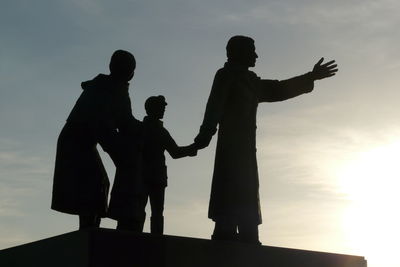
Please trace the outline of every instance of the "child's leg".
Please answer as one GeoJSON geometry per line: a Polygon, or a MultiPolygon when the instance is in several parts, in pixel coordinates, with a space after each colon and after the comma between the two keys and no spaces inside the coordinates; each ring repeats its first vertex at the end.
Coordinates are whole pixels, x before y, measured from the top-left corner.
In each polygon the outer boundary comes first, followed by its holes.
{"type": "Polygon", "coordinates": [[[148,198],[148,194],[145,194],[141,195],[137,195],[135,201],[135,206],[133,212],[132,210],[133,214],[129,217],[117,219],[117,225],[116,229],[119,230],[124,230],[138,232],[143,232],[143,228],[145,220],[146,215],[145,211],[145,207],[147,203],[148,198]]]}
{"type": "Polygon", "coordinates": [[[161,187],[157,186],[159,187],[154,187],[150,188],[149,193],[151,209],[151,233],[156,234],[158,234],[163,235],[164,221],[163,213],[164,207],[165,187],[161,187]]]}

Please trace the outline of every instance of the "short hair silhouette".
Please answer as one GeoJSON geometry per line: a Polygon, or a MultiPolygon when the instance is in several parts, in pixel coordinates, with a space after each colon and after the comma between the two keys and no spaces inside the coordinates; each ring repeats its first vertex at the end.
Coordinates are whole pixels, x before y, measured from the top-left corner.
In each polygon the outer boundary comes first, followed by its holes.
{"type": "Polygon", "coordinates": [[[147,115],[151,116],[158,112],[160,108],[164,108],[167,104],[165,100],[165,97],[161,95],[157,96],[152,96],[148,98],[145,102],[145,108],[147,115]]]}
{"type": "Polygon", "coordinates": [[[111,75],[127,81],[131,79],[133,76],[134,71],[136,67],[136,62],[135,58],[130,52],[123,50],[117,50],[112,54],[109,66],[110,71],[111,75]]]}
{"type": "Polygon", "coordinates": [[[241,58],[243,54],[243,51],[250,46],[254,46],[254,41],[252,38],[245,36],[238,35],[230,38],[227,44],[226,49],[228,59],[232,59],[241,58]]]}

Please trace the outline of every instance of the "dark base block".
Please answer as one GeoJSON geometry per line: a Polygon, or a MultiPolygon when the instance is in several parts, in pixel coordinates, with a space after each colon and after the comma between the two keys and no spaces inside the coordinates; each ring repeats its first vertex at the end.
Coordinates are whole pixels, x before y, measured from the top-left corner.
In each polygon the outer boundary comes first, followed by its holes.
{"type": "Polygon", "coordinates": [[[265,246],[248,245],[232,242],[228,242],[170,236],[155,236],[148,234],[138,234],[108,229],[94,229],[87,231],[77,231],[0,251],[0,266],[9,267],[149,267],[366,267],[367,263],[363,257],[284,248],[265,246]]]}

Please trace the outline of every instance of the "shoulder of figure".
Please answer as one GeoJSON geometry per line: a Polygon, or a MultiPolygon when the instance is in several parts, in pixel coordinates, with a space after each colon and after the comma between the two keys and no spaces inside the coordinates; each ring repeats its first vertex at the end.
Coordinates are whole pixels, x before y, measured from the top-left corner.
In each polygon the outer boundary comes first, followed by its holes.
{"type": "Polygon", "coordinates": [[[167,127],[166,129],[164,125],[159,125],[160,129],[161,132],[166,135],[170,135],[169,130],[168,132],[167,127]]]}
{"type": "Polygon", "coordinates": [[[258,79],[262,79],[254,72],[249,70],[248,73],[248,74],[251,78],[258,79]]]}
{"type": "Polygon", "coordinates": [[[81,83],[81,87],[83,90],[99,88],[99,87],[103,87],[108,83],[109,77],[108,75],[102,74],[98,74],[96,77],[91,80],[85,81],[81,83]]]}
{"type": "Polygon", "coordinates": [[[235,73],[234,73],[228,69],[224,67],[225,68],[221,68],[216,72],[215,76],[214,81],[219,81],[224,83],[234,79],[236,77],[235,73]]]}

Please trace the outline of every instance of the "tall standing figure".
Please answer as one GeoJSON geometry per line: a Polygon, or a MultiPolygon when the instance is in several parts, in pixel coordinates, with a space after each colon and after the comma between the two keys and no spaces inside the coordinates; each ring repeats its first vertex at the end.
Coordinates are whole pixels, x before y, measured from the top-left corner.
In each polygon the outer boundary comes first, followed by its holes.
{"type": "Polygon", "coordinates": [[[242,242],[259,244],[258,231],[258,225],[262,223],[259,198],[259,182],[256,157],[256,119],[257,107],[260,102],[271,102],[282,101],[313,91],[314,81],[332,76],[337,72],[337,66],[333,60],[322,65],[323,57],[317,62],[312,71],[303,75],[282,81],[262,79],[248,69],[255,66],[257,57],[254,40],[245,36],[234,36],[228,42],[226,49],[228,59],[223,68],[219,69],[216,73],[206,108],[202,125],[195,141],[199,149],[208,146],[212,137],[217,131],[218,124],[218,136],[208,216],[216,223],[212,237],[213,240],[238,240],[242,242]]]}
{"type": "Polygon", "coordinates": [[[118,50],[113,53],[109,66],[110,75],[100,74],[92,80],[81,83],[83,90],[71,112],[58,138],[54,176],[51,208],[57,211],[72,214],[79,215],[79,228],[99,227],[101,218],[106,216],[109,185],[109,181],[104,167],[96,147],[98,143],[111,157],[117,166],[120,154],[119,134],[128,131],[136,121],[132,114],[130,98],[128,92],[129,82],[133,77],[136,64],[134,56],[126,51],[118,50]]]}

